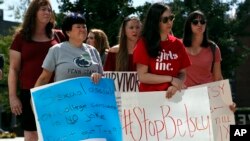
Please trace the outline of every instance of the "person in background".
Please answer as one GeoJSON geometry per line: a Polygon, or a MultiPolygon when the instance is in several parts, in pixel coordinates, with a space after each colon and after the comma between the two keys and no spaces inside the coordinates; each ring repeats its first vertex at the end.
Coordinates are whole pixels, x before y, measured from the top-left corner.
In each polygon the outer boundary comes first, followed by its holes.
{"type": "Polygon", "coordinates": [[[139,18],[135,16],[129,16],[125,18],[124,19],[120,27],[119,36],[119,44],[109,49],[108,55],[104,65],[104,71],[136,71],[136,67],[134,63],[133,62],[133,54],[134,48],[140,36],[141,28],[141,23],[139,18]],[[115,59],[115,63],[114,61],[115,59]]]}
{"type": "Polygon", "coordinates": [[[104,31],[103,31],[100,29],[91,29],[88,34],[87,40],[86,43],[90,45],[91,45],[97,49],[101,57],[102,62],[103,66],[109,49],[110,48],[109,43],[107,36],[104,31]]]}
{"type": "MultiPolygon", "coordinates": [[[[191,61],[192,65],[187,68],[187,77],[185,82],[185,86],[188,87],[212,82],[216,81],[223,80],[223,78],[221,70],[221,59],[222,61],[220,50],[218,46],[208,38],[207,24],[207,20],[204,14],[204,13],[199,10],[197,10],[190,13],[186,20],[184,27],[183,42],[186,48],[186,50],[191,61]]],[[[234,112],[236,106],[234,102],[230,107],[234,112]]]]}
{"type": "Polygon", "coordinates": [[[4,79],[3,78],[3,71],[4,63],[4,59],[3,55],[0,54],[0,80],[4,79]]]}
{"type": "Polygon", "coordinates": [[[191,64],[187,54],[184,46],[182,42],[171,34],[171,30],[173,25],[174,17],[171,11],[170,7],[162,3],[154,3],[149,9],[145,18],[142,31],[142,37],[138,42],[134,51],[134,62],[137,66],[137,72],[140,84],[139,85],[139,91],[143,92],[148,91],[166,91],[166,97],[171,98],[175,94],[177,90],[181,90],[184,83],[185,78],[186,74],[186,68],[191,64]]]}
{"type": "Polygon", "coordinates": [[[21,118],[21,126],[24,131],[24,141],[38,141],[38,136],[36,130],[35,118],[31,108],[30,100],[31,98],[30,89],[33,88],[36,81],[42,71],[41,65],[47,53],[49,48],[64,39],[63,33],[59,30],[53,29],[55,24],[55,19],[53,15],[52,10],[51,4],[49,0],[33,0],[29,5],[24,17],[23,23],[21,25],[17,30],[14,37],[13,41],[9,50],[9,57],[10,61],[8,77],[9,99],[11,110],[13,114],[21,118]],[[17,95],[18,88],[17,84],[20,84],[20,96],[17,95]]]}
{"type": "Polygon", "coordinates": [[[44,61],[42,66],[43,70],[36,83],[35,87],[43,85],[48,83],[52,76],[53,72],[55,73],[54,82],[58,81],[78,77],[87,76],[91,77],[94,83],[98,83],[103,73],[103,69],[100,56],[96,48],[87,44],[83,43],[87,37],[87,31],[86,22],[85,18],[81,15],[77,13],[69,13],[64,19],[62,25],[62,30],[66,37],[67,41],[57,44],[50,48],[48,53],[44,61]]]}

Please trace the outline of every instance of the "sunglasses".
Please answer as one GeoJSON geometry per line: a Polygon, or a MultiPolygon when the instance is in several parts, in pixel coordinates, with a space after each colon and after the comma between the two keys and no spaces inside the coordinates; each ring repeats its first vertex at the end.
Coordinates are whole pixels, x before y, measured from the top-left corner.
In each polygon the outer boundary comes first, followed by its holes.
{"type": "Polygon", "coordinates": [[[174,20],[175,16],[176,15],[169,15],[171,16],[166,16],[161,18],[160,22],[164,23],[164,24],[168,22],[169,20],[172,21],[174,20]]]}
{"type": "Polygon", "coordinates": [[[195,19],[191,22],[193,23],[191,24],[198,25],[199,22],[202,26],[203,25],[207,23],[206,22],[205,20],[199,20],[195,19]]]}

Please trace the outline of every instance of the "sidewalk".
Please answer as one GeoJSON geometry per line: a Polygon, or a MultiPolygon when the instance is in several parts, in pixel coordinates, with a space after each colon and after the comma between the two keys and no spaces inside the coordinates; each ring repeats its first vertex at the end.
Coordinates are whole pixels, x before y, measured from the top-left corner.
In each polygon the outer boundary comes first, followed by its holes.
{"type": "Polygon", "coordinates": [[[24,141],[24,138],[22,137],[16,137],[16,138],[2,139],[0,139],[0,141],[24,141]]]}

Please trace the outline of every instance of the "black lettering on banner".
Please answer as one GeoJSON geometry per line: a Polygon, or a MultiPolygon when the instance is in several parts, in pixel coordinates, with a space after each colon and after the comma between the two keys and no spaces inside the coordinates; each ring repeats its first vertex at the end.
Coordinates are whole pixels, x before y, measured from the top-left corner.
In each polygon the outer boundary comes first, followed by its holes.
{"type": "Polygon", "coordinates": [[[230,141],[248,141],[250,136],[250,125],[230,125],[230,141]]]}
{"type": "Polygon", "coordinates": [[[138,77],[136,72],[105,72],[104,75],[107,78],[113,79],[115,84],[115,91],[118,92],[136,92],[140,90],[138,90],[139,88],[139,84],[138,77]]]}

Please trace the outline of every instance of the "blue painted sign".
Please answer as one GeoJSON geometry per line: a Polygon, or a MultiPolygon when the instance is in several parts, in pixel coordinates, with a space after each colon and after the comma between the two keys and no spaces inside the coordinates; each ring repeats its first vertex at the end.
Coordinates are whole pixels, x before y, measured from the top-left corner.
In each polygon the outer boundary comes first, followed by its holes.
{"type": "Polygon", "coordinates": [[[102,78],[98,84],[94,84],[89,77],[79,77],[42,86],[43,87],[38,87],[31,90],[32,96],[32,100],[34,108],[35,115],[37,122],[38,126],[38,130],[40,133],[39,139],[47,141],[72,141],[89,139],[94,138],[102,138],[108,141],[121,141],[122,136],[121,131],[121,123],[119,119],[118,110],[115,97],[114,90],[114,82],[112,79],[102,78]]]}

